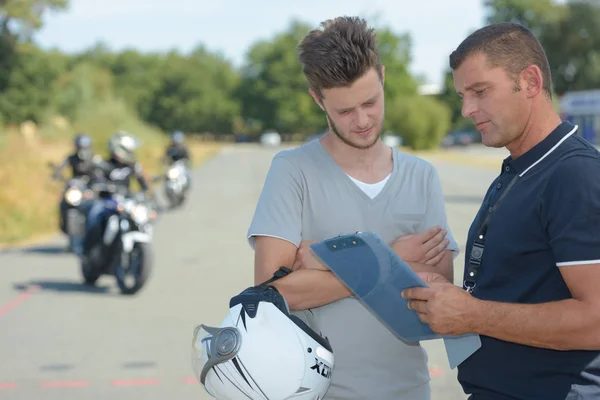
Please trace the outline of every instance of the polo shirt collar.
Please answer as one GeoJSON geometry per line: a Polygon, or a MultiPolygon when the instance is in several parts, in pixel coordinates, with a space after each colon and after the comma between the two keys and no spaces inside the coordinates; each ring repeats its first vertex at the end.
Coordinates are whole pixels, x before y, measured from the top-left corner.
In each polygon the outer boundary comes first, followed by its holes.
{"type": "Polygon", "coordinates": [[[560,125],[551,132],[547,137],[524,154],[513,160],[511,155],[504,159],[503,164],[503,172],[508,166],[518,174],[522,174],[544,157],[552,153],[561,141],[574,130],[575,126],[564,120],[560,125]]]}

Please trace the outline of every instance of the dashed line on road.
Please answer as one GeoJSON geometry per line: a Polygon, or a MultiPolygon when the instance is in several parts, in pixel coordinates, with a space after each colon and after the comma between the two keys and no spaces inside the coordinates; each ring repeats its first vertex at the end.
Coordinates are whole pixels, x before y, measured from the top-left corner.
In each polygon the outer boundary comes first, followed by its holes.
{"type": "MultiPolygon", "coordinates": [[[[40,387],[50,389],[86,388],[92,386],[90,381],[79,380],[81,381],[44,381],[40,383],[40,387]]],[[[112,386],[119,387],[154,386],[162,383],[161,379],[149,378],[144,379],[119,379],[111,381],[112,386]]],[[[445,371],[438,366],[434,366],[428,370],[432,378],[444,376],[445,371]]],[[[0,390],[7,390],[20,388],[16,382],[0,382],[0,390]]],[[[180,380],[184,384],[199,384],[195,377],[190,376],[180,380]]]]}
{"type": "Polygon", "coordinates": [[[6,314],[21,304],[27,299],[37,292],[41,288],[37,285],[32,285],[27,290],[11,300],[11,301],[0,308],[0,318],[6,314]]]}
{"type": "Polygon", "coordinates": [[[0,390],[7,389],[14,389],[18,387],[19,386],[15,383],[0,383],[0,390]]]}

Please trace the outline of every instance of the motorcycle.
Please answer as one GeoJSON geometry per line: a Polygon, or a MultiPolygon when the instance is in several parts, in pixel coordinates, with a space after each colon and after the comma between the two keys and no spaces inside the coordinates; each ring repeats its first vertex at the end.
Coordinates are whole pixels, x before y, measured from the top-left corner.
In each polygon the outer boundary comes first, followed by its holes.
{"type": "Polygon", "coordinates": [[[90,205],[94,198],[94,192],[90,188],[90,178],[87,176],[81,176],[67,180],[60,178],[55,178],[65,184],[59,205],[59,223],[61,231],[67,235],[69,241],[68,250],[80,255],[82,248],[83,236],[85,232],[86,218],[90,205]]]}
{"type": "Polygon", "coordinates": [[[172,208],[181,206],[185,200],[186,195],[190,185],[190,181],[186,165],[184,161],[177,161],[167,167],[167,169],[164,177],[165,185],[165,193],[171,207],[172,208]]]}
{"type": "Polygon", "coordinates": [[[128,195],[122,194],[114,184],[103,183],[101,188],[97,189],[101,195],[100,203],[102,208],[97,217],[90,220],[90,225],[87,229],[84,241],[84,254],[81,258],[81,271],[86,284],[94,285],[99,277],[103,275],[111,275],[115,277],[118,286],[122,294],[131,295],[136,293],[144,286],[151,274],[153,261],[151,245],[153,234],[153,222],[157,216],[151,201],[142,194],[128,195]]]}

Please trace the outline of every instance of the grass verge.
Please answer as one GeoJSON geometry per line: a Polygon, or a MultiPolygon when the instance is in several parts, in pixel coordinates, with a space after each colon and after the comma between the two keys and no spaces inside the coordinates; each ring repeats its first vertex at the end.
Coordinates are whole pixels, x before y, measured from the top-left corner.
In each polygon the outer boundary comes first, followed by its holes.
{"type": "MultiPolygon", "coordinates": [[[[84,131],[90,133],[94,139],[96,151],[105,157],[106,142],[110,134],[120,129],[128,130],[142,140],[142,146],[138,152],[138,160],[144,165],[147,177],[164,172],[160,160],[168,143],[168,137],[155,129],[144,124],[113,104],[100,107],[71,126],[63,126],[58,128],[50,123],[41,127],[34,136],[26,136],[10,130],[4,131],[0,148],[0,247],[4,247],[32,243],[58,234],[58,207],[64,184],[52,180],[48,162],[59,163],[72,151],[72,132],[84,131]]],[[[221,145],[217,143],[199,141],[189,137],[187,142],[196,165],[217,152],[221,145]]]]}

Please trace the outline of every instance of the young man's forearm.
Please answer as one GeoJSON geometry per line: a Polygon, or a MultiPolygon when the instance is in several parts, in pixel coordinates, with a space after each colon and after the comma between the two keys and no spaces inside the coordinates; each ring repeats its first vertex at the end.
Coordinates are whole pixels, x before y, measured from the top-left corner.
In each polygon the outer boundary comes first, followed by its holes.
{"type": "Polygon", "coordinates": [[[298,311],[321,306],[343,299],[352,295],[352,293],[332,272],[312,269],[300,269],[272,283],[287,301],[288,305],[292,311],[298,311]]]}
{"type": "Polygon", "coordinates": [[[447,251],[445,255],[442,259],[438,265],[429,265],[416,262],[406,262],[415,272],[430,272],[437,273],[445,277],[448,281],[452,282],[454,281],[453,260],[453,252],[447,251]]]}

